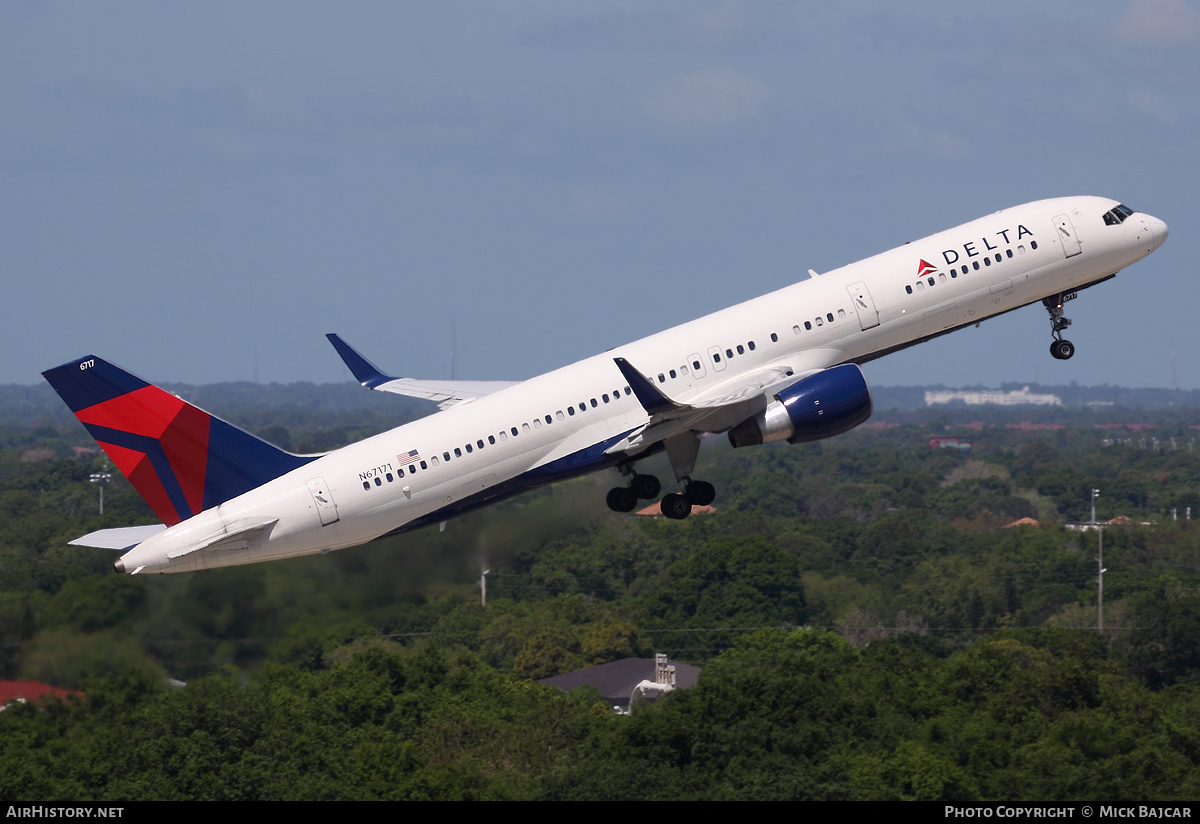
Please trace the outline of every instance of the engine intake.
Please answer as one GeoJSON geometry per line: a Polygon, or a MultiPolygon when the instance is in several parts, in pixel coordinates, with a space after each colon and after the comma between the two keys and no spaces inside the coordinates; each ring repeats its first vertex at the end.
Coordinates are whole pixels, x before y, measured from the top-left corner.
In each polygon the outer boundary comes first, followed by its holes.
{"type": "Polygon", "coordinates": [[[866,421],[872,413],[872,400],[869,388],[860,368],[855,364],[844,364],[808,377],[779,392],[765,410],[739,424],[729,431],[730,442],[736,448],[784,440],[794,444],[814,441],[839,435],[866,421]]]}

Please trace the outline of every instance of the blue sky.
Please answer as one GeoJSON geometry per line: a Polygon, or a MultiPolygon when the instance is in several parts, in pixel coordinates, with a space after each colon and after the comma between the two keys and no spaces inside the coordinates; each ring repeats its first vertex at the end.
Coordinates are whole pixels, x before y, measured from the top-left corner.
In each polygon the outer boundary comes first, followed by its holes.
{"type": "Polygon", "coordinates": [[[1053,361],[1046,312],[1034,306],[869,364],[868,379],[878,384],[1029,382],[1169,386],[1173,350],[1180,388],[1200,388],[1199,286],[1193,257],[1200,214],[1200,7],[1186,0],[973,4],[956,2],[754,3],[358,2],[67,3],[14,0],[0,5],[0,258],[6,295],[0,305],[0,382],[33,384],[43,369],[92,352],[151,380],[202,383],[233,380],[336,382],[348,377],[323,333],[337,330],[386,370],[419,377],[445,377],[454,325],[461,378],[523,379],[790,283],[1004,207],[1045,197],[1086,194],[1114,197],[1168,221],[1172,237],[1156,254],[1071,304],[1073,361],[1053,361]]]}

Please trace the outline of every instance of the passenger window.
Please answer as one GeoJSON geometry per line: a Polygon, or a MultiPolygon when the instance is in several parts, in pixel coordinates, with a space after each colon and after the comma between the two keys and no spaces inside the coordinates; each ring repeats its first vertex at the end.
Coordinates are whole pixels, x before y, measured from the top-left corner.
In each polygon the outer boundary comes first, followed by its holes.
{"type": "Polygon", "coordinates": [[[985,257],[983,260],[985,267],[990,266],[992,262],[990,257],[985,257]]]}
{"type": "Polygon", "coordinates": [[[1011,249],[1007,249],[1006,251],[1006,255],[1010,260],[1013,256],[1013,252],[1011,249]]]}
{"type": "Polygon", "coordinates": [[[472,453],[473,449],[471,444],[466,444],[465,447],[467,453],[472,453]]]}
{"type": "Polygon", "coordinates": [[[540,419],[535,418],[533,422],[534,429],[540,429],[542,425],[540,419]]]}
{"type": "Polygon", "coordinates": [[[911,285],[906,285],[905,289],[907,294],[913,294],[913,290],[911,285]]]}
{"type": "Polygon", "coordinates": [[[727,359],[731,359],[733,357],[733,353],[731,349],[726,349],[725,351],[726,357],[727,359]]]}
{"type": "Polygon", "coordinates": [[[499,439],[503,442],[507,440],[507,435],[505,432],[501,431],[499,434],[499,439]]]}
{"type": "Polygon", "coordinates": [[[925,288],[925,284],[923,280],[918,280],[915,285],[916,285],[917,291],[921,291],[925,288]]]}
{"type": "Polygon", "coordinates": [[[693,364],[693,369],[697,370],[701,370],[701,365],[699,361],[694,361],[693,364]]]}
{"type": "Polygon", "coordinates": [[[722,360],[719,353],[713,353],[713,357],[714,361],[718,363],[722,360]]]}
{"type": "Polygon", "coordinates": [[[609,395],[605,392],[602,396],[602,399],[605,404],[609,403],[610,401],[609,395]]]}
{"type": "MultiPolygon", "coordinates": [[[[438,458],[434,455],[431,459],[431,464],[434,466],[438,466],[439,464],[438,458]]],[[[448,459],[448,454],[447,456],[447,461],[448,459]]]]}
{"type": "Polygon", "coordinates": [[[743,346],[739,344],[736,348],[739,355],[743,355],[745,352],[745,350],[743,346]]]}
{"type": "Polygon", "coordinates": [[[832,323],[833,321],[834,323],[834,317],[832,313],[827,313],[826,317],[827,317],[828,322],[832,323]]]}
{"type": "Polygon", "coordinates": [[[820,317],[816,317],[815,320],[816,326],[820,327],[823,326],[823,321],[820,317]]]}
{"type": "Polygon", "coordinates": [[[980,269],[980,265],[978,261],[973,261],[972,264],[973,269],[977,271],[980,269]]]}
{"type": "Polygon", "coordinates": [[[935,285],[935,281],[933,277],[932,276],[928,278],[928,282],[930,286],[934,286],[935,285]]]}
{"type": "Polygon", "coordinates": [[[512,435],[515,437],[518,436],[518,431],[516,427],[512,427],[510,430],[512,435]]]}
{"type": "MultiPolygon", "coordinates": [[[[793,325],[793,333],[799,335],[801,330],[799,325],[793,325]]],[[[811,328],[806,321],[805,328],[811,328]]]]}
{"type": "Polygon", "coordinates": [[[546,415],[545,416],[545,422],[548,424],[552,423],[552,419],[550,415],[548,414],[546,415]]]}
{"type": "Polygon", "coordinates": [[[748,344],[748,348],[752,351],[754,351],[756,347],[755,348],[755,344],[753,341],[749,341],[748,344]]]}
{"type": "Polygon", "coordinates": [[[367,481],[363,481],[363,486],[364,490],[369,490],[370,488],[370,483],[367,481]]]}
{"type": "Polygon", "coordinates": [[[805,321],[804,326],[805,330],[811,331],[812,327],[812,323],[809,321],[805,321]]]}
{"type": "Polygon", "coordinates": [[[939,279],[942,283],[946,281],[946,275],[943,273],[939,273],[939,279]]]}
{"type": "Polygon", "coordinates": [[[775,333],[771,333],[771,341],[774,342],[778,342],[778,335],[775,333]]]}
{"type": "Polygon", "coordinates": [[[590,404],[592,408],[596,408],[598,405],[597,401],[595,398],[591,398],[593,399],[590,399],[590,404]]]}
{"type": "Polygon", "coordinates": [[[570,416],[574,416],[575,414],[575,410],[573,406],[567,408],[567,411],[570,416]]]}
{"type": "Polygon", "coordinates": [[[1031,250],[1037,250],[1038,246],[1037,242],[1033,239],[1030,243],[1030,246],[1031,250]]]}
{"type": "MultiPolygon", "coordinates": [[[[420,468],[423,470],[427,470],[428,468],[426,461],[422,460],[420,463],[420,468]]],[[[436,461],[436,458],[433,458],[434,461],[436,461]]]]}
{"type": "Polygon", "coordinates": [[[659,373],[657,377],[659,382],[661,383],[665,383],[665,377],[663,373],[659,373]]]}
{"type": "Polygon", "coordinates": [[[478,439],[477,442],[477,446],[480,450],[484,448],[484,443],[482,439],[478,439]]]}
{"type": "Polygon", "coordinates": [[[528,423],[523,423],[522,425],[522,429],[525,433],[529,433],[530,431],[530,424],[528,423]]]}
{"type": "Polygon", "coordinates": [[[449,462],[451,458],[449,452],[443,452],[443,457],[445,461],[449,462]]]}
{"type": "Polygon", "coordinates": [[[555,414],[555,416],[558,420],[562,420],[564,419],[564,415],[562,410],[558,410],[555,414]]]}
{"type": "MultiPolygon", "coordinates": [[[[676,370],[672,369],[673,370],[669,370],[669,376],[672,380],[677,378],[677,374],[676,370]]],[[[593,406],[595,405],[595,401],[593,399],[593,406]]]]}
{"type": "Polygon", "coordinates": [[[377,475],[374,479],[374,483],[376,487],[382,486],[382,481],[377,475]]]}
{"type": "Polygon", "coordinates": [[[390,473],[386,473],[385,477],[388,483],[394,482],[393,481],[393,477],[392,473],[388,472],[390,473]]]}

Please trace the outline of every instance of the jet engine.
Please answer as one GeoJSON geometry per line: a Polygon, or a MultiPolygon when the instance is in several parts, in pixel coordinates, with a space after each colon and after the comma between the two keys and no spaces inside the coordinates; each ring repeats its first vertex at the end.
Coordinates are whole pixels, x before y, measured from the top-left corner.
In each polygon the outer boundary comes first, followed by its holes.
{"type": "Polygon", "coordinates": [[[872,413],[872,398],[862,370],[855,364],[844,364],[810,376],[780,391],[763,411],[739,424],[728,432],[730,441],[735,448],[785,440],[793,444],[815,441],[844,433],[866,421],[872,413]]]}

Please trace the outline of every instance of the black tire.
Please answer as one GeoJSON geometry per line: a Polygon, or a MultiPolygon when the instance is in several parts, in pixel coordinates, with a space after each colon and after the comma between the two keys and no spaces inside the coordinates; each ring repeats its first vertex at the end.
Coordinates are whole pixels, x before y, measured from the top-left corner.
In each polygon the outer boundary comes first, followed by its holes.
{"type": "Polygon", "coordinates": [[[1075,348],[1073,344],[1066,340],[1055,340],[1051,345],[1051,355],[1057,359],[1068,360],[1075,354],[1075,348]]]}
{"type": "Polygon", "coordinates": [[[626,487],[615,487],[608,492],[606,502],[609,508],[615,512],[626,513],[633,511],[636,508],[638,499],[630,489],[626,487]]]}
{"type": "Polygon", "coordinates": [[[661,483],[655,476],[644,474],[639,474],[634,477],[631,487],[637,498],[643,500],[651,500],[657,497],[661,491],[661,483]]]}
{"type": "Polygon", "coordinates": [[[686,518],[690,515],[692,506],[691,502],[684,496],[680,494],[673,493],[664,497],[660,504],[660,509],[663,515],[670,519],[681,520],[686,518]]]}
{"type": "Polygon", "coordinates": [[[711,483],[700,481],[693,481],[688,485],[687,496],[692,505],[697,506],[708,506],[715,500],[716,494],[715,488],[711,483]]]}

